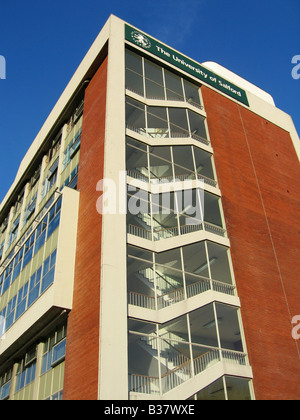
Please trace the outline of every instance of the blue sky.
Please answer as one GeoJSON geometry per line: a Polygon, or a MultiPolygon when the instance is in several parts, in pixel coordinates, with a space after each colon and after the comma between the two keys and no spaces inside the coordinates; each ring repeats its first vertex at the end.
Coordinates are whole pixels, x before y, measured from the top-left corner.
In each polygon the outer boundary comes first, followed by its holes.
{"type": "Polygon", "coordinates": [[[260,87],[272,95],[278,107],[292,116],[297,130],[300,135],[300,115],[299,111],[300,81],[292,78],[292,58],[300,53],[300,0],[294,0],[182,0],[146,0],[142,1],[132,0],[84,0],[0,0],[0,55],[6,58],[6,80],[0,80],[0,203],[14,179],[21,160],[53,107],[87,51],[111,13],[115,15],[199,62],[215,61],[260,87]]]}

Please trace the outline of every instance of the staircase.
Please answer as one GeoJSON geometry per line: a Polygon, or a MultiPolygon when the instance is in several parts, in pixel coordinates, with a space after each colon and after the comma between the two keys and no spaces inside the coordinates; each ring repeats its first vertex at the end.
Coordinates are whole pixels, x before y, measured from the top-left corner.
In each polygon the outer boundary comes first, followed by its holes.
{"type": "MultiPolygon", "coordinates": [[[[141,337],[139,345],[154,358],[160,361],[161,371],[166,370],[166,373],[161,373],[160,377],[151,377],[143,375],[133,374],[129,374],[129,391],[142,394],[162,395],[167,393],[188,380],[193,380],[196,376],[201,374],[210,368],[216,367],[218,363],[222,362],[238,365],[244,369],[248,367],[247,356],[243,353],[230,350],[226,350],[214,348],[203,347],[203,353],[192,360],[181,353],[166,339],[160,338],[159,343],[160,349],[158,348],[158,338],[149,337],[141,337]],[[159,349],[160,351],[160,358],[158,359],[159,349]]],[[[168,333],[173,337],[176,335],[168,333]]]]}
{"type": "MultiPolygon", "coordinates": [[[[152,359],[156,360],[160,363],[161,377],[161,385],[163,393],[179,385],[187,380],[191,378],[191,360],[182,353],[176,348],[176,342],[170,340],[179,339],[181,338],[171,332],[165,332],[159,340],[155,334],[147,336],[142,336],[139,340],[139,347],[141,348],[150,355],[152,359]],[[160,354],[159,360],[158,358],[158,354],[160,354]]],[[[160,385],[159,377],[140,377],[137,380],[138,375],[131,375],[131,391],[146,393],[159,393],[160,385]]]]}
{"type": "Polygon", "coordinates": [[[154,271],[153,267],[140,270],[134,274],[136,278],[146,286],[152,293],[147,294],[149,295],[141,295],[137,298],[134,293],[130,293],[129,303],[138,305],[136,306],[148,307],[148,309],[155,309],[155,300],[153,296],[155,295],[155,287],[154,278],[156,281],[157,309],[161,309],[184,299],[184,290],[181,283],[180,283],[175,279],[168,275],[161,273],[157,270],[154,271]],[[142,304],[138,304],[140,300],[142,304]],[[142,296],[144,296],[143,300],[142,296]]]}

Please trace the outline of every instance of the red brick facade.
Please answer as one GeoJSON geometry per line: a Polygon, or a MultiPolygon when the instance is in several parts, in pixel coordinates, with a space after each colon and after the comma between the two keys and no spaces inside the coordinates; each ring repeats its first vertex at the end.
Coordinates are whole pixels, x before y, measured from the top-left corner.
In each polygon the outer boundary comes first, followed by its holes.
{"type": "Polygon", "coordinates": [[[231,251],[238,292],[242,307],[241,311],[250,361],[253,369],[255,395],[257,399],[300,399],[300,343],[292,339],[292,316],[300,314],[300,230],[299,226],[300,214],[300,166],[289,133],[223,96],[203,86],[202,91],[219,184],[221,190],[223,207],[228,235],[231,243],[231,251]]]}
{"type": "Polygon", "coordinates": [[[96,203],[98,196],[96,189],[97,182],[103,178],[104,147],[105,131],[106,92],[107,80],[107,60],[106,58],[86,89],[85,95],[78,181],[78,187],[80,195],[78,229],[73,302],[73,308],[70,314],[68,325],[64,393],[64,400],[96,400],[98,396],[99,335],[100,284],[101,243],[102,219],[96,209],[96,203]]]}

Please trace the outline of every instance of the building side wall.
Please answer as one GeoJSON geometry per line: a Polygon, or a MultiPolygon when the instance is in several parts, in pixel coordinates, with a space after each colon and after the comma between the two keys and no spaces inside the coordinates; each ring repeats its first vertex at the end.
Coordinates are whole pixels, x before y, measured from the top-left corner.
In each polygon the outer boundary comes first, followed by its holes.
{"type": "Polygon", "coordinates": [[[300,399],[299,385],[300,377],[299,343],[293,340],[291,318],[300,312],[299,303],[300,285],[298,281],[300,267],[299,250],[300,244],[299,227],[300,209],[299,205],[300,189],[299,180],[300,168],[297,156],[289,133],[223,96],[203,86],[202,91],[219,183],[222,194],[226,225],[230,242],[238,293],[241,301],[241,310],[250,361],[254,377],[253,381],[256,399],[300,399]]]}
{"type": "Polygon", "coordinates": [[[97,197],[96,184],[103,176],[106,101],[107,71],[107,60],[106,58],[86,89],[81,144],[81,152],[78,179],[78,189],[80,193],[78,229],[73,302],[73,308],[69,318],[66,355],[66,362],[64,392],[64,400],[90,400],[97,399],[98,385],[99,330],[100,288],[101,243],[102,227],[102,217],[97,213],[96,206],[97,197]]]}

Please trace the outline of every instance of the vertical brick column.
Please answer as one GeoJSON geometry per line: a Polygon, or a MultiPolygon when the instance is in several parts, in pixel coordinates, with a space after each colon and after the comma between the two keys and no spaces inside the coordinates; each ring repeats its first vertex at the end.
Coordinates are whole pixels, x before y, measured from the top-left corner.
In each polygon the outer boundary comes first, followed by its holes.
{"type": "Polygon", "coordinates": [[[101,247],[102,227],[102,217],[97,213],[96,202],[99,194],[96,190],[96,184],[103,176],[105,125],[107,77],[107,57],[97,71],[86,90],[85,94],[78,180],[78,188],[80,192],[78,228],[73,303],[73,308],[69,316],[67,340],[64,390],[64,400],[97,400],[98,390],[99,336],[100,286],[101,247]]]}
{"type": "Polygon", "coordinates": [[[231,244],[231,251],[238,292],[241,302],[241,311],[250,361],[253,369],[255,394],[257,399],[300,399],[300,370],[299,343],[292,338],[291,317],[300,314],[299,298],[300,294],[300,231],[299,227],[300,213],[300,166],[289,133],[252,112],[208,88],[203,86],[202,90],[208,126],[212,144],[228,234],[231,244]]]}

